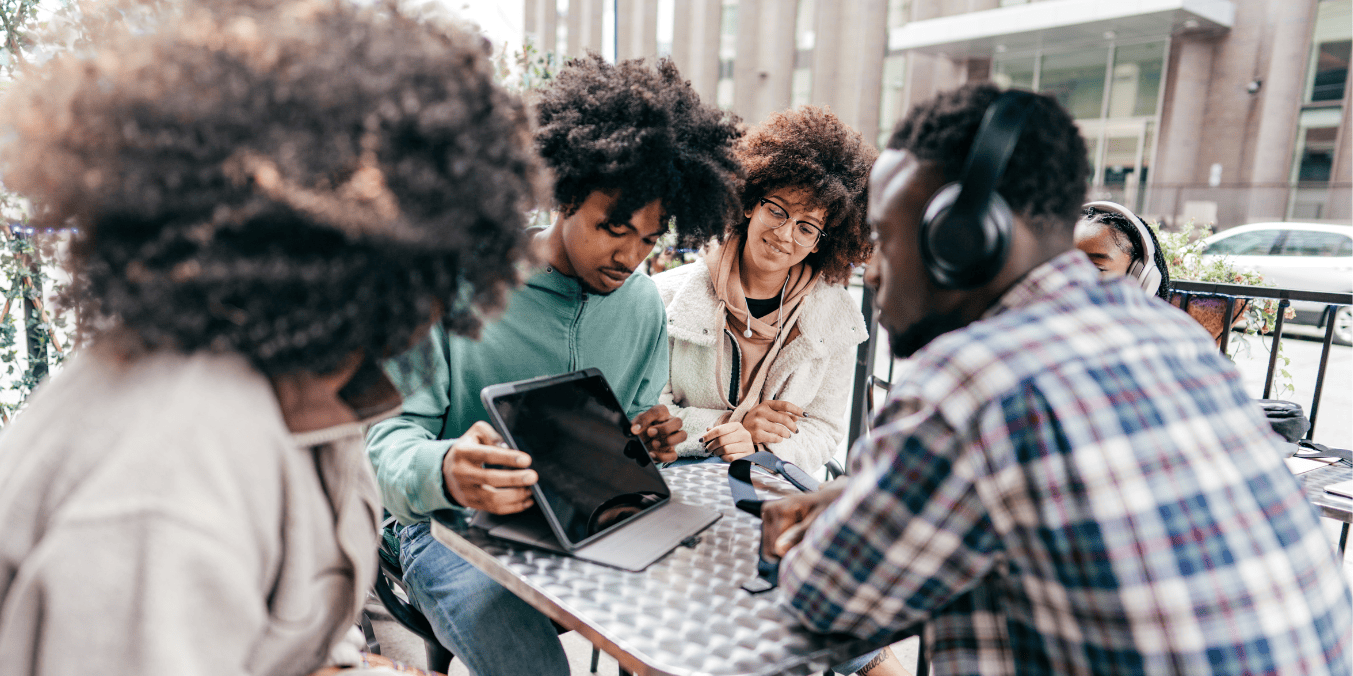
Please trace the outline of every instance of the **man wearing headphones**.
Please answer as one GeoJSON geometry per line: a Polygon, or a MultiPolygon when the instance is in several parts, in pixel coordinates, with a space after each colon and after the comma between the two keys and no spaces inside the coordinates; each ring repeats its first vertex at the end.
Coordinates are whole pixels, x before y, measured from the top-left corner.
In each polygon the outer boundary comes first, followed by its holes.
{"type": "Polygon", "coordinates": [[[1226,673],[1349,674],[1353,602],[1317,515],[1284,465],[1278,439],[1241,389],[1239,375],[1194,321],[1130,285],[1106,279],[1072,243],[1088,174],[1085,146],[1069,116],[1051,98],[979,85],[948,92],[914,108],[894,133],[871,175],[869,214],[878,240],[867,277],[896,356],[915,358],[877,417],[873,435],[855,450],[852,476],[818,492],[765,504],[763,551],[783,557],[779,579],[789,610],[815,631],[848,633],[882,643],[919,630],[936,674],[1226,673]]]}

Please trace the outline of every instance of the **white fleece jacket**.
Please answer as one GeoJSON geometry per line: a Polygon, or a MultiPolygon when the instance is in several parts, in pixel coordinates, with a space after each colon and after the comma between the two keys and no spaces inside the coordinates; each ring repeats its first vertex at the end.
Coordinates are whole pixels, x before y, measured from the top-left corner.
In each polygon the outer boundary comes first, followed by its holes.
{"type": "MultiPolygon", "coordinates": [[[[798,423],[798,432],[786,440],[766,445],[766,449],[812,473],[831,459],[846,433],[844,422],[849,400],[857,345],[868,338],[862,314],[845,287],[818,282],[805,298],[797,325],[801,334],[783,347],[770,368],[765,384],[765,399],[787,400],[803,408],[807,416],[798,423]]],[[[682,457],[706,456],[698,438],[730,411],[723,398],[728,394],[736,342],[726,329],[721,337],[718,303],[707,266],[699,261],[654,276],[667,312],[671,375],[659,401],[681,419],[688,438],[676,448],[682,457]],[[717,348],[723,351],[721,372],[716,373],[717,348]]]]}

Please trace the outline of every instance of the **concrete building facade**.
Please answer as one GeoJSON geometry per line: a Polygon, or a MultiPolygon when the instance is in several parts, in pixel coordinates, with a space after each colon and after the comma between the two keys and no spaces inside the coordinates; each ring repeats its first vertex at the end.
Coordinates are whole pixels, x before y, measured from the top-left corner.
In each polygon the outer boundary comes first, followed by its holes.
{"type": "Polygon", "coordinates": [[[1075,116],[1089,146],[1093,198],[1118,200],[1169,225],[1191,219],[1224,227],[1265,219],[1353,223],[1353,162],[1348,64],[1353,43],[1353,0],[778,0],[525,0],[525,31],[540,49],[572,57],[590,50],[620,58],[671,56],[701,95],[755,123],[773,111],[804,103],[830,105],[843,120],[880,144],[912,104],[964,82],[984,81],[1053,94],[1075,116]]]}

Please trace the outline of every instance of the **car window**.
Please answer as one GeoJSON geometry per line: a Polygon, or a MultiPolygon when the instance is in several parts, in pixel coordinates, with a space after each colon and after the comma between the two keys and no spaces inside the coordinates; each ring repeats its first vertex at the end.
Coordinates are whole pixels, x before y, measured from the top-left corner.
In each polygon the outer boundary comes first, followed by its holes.
{"type": "Polygon", "coordinates": [[[1278,230],[1257,230],[1238,234],[1215,241],[1208,246],[1205,253],[1220,255],[1268,255],[1282,231],[1278,230]]]}
{"type": "Polygon", "coordinates": [[[1348,256],[1353,250],[1353,239],[1346,235],[1331,232],[1300,230],[1291,230],[1277,254],[1287,256],[1316,256],[1321,257],[1348,256]]]}

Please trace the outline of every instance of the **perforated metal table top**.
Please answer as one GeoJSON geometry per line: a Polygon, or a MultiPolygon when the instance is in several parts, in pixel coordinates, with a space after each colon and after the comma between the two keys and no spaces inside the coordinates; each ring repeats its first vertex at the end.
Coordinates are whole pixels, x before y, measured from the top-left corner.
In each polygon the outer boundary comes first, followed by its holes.
{"type": "MultiPolygon", "coordinates": [[[[453,519],[434,519],[432,531],[435,538],[561,625],[578,632],[619,661],[621,667],[639,676],[710,674],[716,676],[808,675],[880,646],[842,636],[825,636],[805,631],[780,606],[780,590],[753,596],[740,588],[755,575],[761,521],[732,507],[725,464],[699,464],[663,470],[675,500],[719,510],[724,516],[701,534],[695,547],[682,546],[639,574],[488,537],[484,532],[453,519]]],[[[794,489],[776,477],[758,476],[757,487],[763,497],[791,494],[794,489]]]]}
{"type": "Polygon", "coordinates": [[[1353,468],[1340,464],[1331,465],[1298,475],[1298,479],[1302,486],[1309,501],[1320,509],[1323,516],[1348,523],[1353,522],[1353,499],[1325,492],[1324,487],[1337,482],[1353,480],[1353,468]]]}

